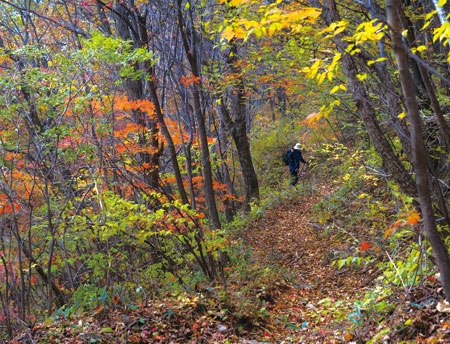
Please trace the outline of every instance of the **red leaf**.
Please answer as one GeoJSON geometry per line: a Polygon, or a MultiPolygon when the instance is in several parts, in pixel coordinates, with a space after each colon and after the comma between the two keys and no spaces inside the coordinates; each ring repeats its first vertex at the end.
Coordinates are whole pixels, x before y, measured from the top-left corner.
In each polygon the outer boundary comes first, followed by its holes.
{"type": "Polygon", "coordinates": [[[360,250],[363,251],[368,251],[370,248],[370,243],[369,243],[365,241],[363,241],[360,246],[360,250]]]}

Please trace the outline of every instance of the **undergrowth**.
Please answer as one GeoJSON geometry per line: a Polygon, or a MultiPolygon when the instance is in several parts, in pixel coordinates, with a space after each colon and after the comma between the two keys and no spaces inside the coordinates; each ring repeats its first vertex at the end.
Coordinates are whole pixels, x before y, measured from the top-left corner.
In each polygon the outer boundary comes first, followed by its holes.
{"type": "Polygon", "coordinates": [[[398,335],[402,332],[403,339],[411,340],[421,331],[414,329],[405,332],[403,328],[414,327],[413,318],[404,312],[412,305],[420,309],[437,302],[429,290],[436,282],[436,269],[434,265],[430,247],[422,230],[420,216],[413,204],[413,200],[400,192],[398,186],[388,179],[381,167],[378,156],[372,151],[365,151],[348,148],[338,144],[327,145],[318,150],[316,156],[319,160],[315,171],[333,178],[336,190],[313,207],[315,226],[322,230],[323,236],[332,234],[342,243],[341,249],[330,253],[332,263],[340,269],[348,269],[363,274],[367,280],[363,285],[364,291],[353,304],[351,313],[339,313],[340,318],[349,320],[348,337],[369,343],[376,343],[398,335]],[[395,312],[403,321],[395,323],[395,312]],[[415,302],[417,293],[422,298],[415,302]]]}

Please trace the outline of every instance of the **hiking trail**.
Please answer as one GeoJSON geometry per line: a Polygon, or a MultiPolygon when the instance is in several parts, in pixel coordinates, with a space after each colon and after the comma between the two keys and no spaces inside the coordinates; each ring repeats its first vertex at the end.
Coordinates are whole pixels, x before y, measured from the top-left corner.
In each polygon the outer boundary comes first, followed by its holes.
{"type": "Polygon", "coordinates": [[[331,265],[333,251],[342,250],[344,245],[331,234],[323,235],[322,230],[313,226],[311,211],[312,206],[331,193],[328,185],[319,185],[315,193],[308,196],[300,196],[291,202],[275,208],[267,210],[264,215],[246,230],[246,237],[248,244],[254,248],[254,258],[264,265],[277,265],[289,272],[290,276],[289,280],[283,288],[279,288],[272,304],[268,304],[268,309],[279,317],[285,318],[284,331],[279,331],[283,326],[273,330],[272,336],[274,341],[278,342],[283,338],[298,340],[302,338],[307,342],[336,342],[335,336],[343,340],[346,333],[341,333],[338,324],[334,324],[334,328],[330,328],[330,314],[321,314],[320,301],[328,297],[331,304],[340,301],[350,305],[358,292],[362,290],[359,286],[364,285],[362,275],[344,268],[340,269],[335,265],[331,265]]]}

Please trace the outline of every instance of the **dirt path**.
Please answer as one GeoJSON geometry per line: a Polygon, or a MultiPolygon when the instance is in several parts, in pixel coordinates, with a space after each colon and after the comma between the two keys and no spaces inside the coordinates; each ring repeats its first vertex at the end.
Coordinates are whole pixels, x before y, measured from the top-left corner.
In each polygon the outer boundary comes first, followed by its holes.
{"type": "Polygon", "coordinates": [[[312,196],[299,197],[297,200],[266,212],[264,216],[251,226],[246,233],[247,242],[254,248],[255,259],[263,265],[277,265],[288,271],[289,277],[285,287],[274,297],[274,302],[267,307],[282,321],[273,328],[270,334],[273,342],[290,341],[302,343],[327,343],[346,342],[351,336],[344,331],[352,323],[348,316],[353,306],[353,301],[361,290],[362,276],[354,272],[350,272],[345,269],[341,270],[331,265],[333,252],[343,248],[344,244],[333,235],[321,233],[311,225],[311,207],[322,199],[327,193],[325,186],[312,196]],[[324,309],[334,309],[344,309],[341,321],[336,321],[329,312],[324,309]]]}

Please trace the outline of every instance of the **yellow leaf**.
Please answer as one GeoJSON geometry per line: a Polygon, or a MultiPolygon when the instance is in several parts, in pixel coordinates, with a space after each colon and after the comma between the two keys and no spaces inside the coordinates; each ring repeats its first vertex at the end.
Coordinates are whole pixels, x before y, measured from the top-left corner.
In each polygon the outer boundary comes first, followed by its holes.
{"type": "Polygon", "coordinates": [[[333,94],[339,90],[339,86],[335,86],[330,92],[330,94],[333,94]]]}
{"type": "Polygon", "coordinates": [[[420,30],[421,31],[427,28],[431,23],[431,21],[427,21],[424,25],[420,30]]]}
{"type": "Polygon", "coordinates": [[[234,27],[234,33],[235,37],[241,39],[245,38],[246,34],[246,31],[241,27],[234,27]]]}
{"type": "Polygon", "coordinates": [[[330,71],[330,72],[327,73],[327,77],[330,82],[332,81],[333,74],[334,73],[330,71]]]}
{"type": "Polygon", "coordinates": [[[367,78],[367,74],[357,74],[356,77],[361,81],[365,80],[367,78]]]}
{"type": "Polygon", "coordinates": [[[312,113],[307,116],[306,119],[308,123],[309,124],[310,124],[314,121],[318,121],[322,116],[322,113],[320,112],[314,112],[316,113],[312,113]]]}
{"type": "Polygon", "coordinates": [[[437,10],[435,10],[429,13],[425,16],[425,20],[427,20],[434,16],[437,12],[437,10]]]}
{"type": "Polygon", "coordinates": [[[417,51],[421,52],[426,50],[427,49],[426,46],[422,45],[418,47],[417,46],[417,51]]]}
{"type": "Polygon", "coordinates": [[[229,41],[233,38],[235,37],[234,31],[232,27],[230,26],[227,26],[222,34],[222,38],[224,38],[229,41]]]}
{"type": "MultiPolygon", "coordinates": [[[[231,0],[230,3],[233,6],[237,6],[241,4],[246,1],[248,0],[231,0]]],[[[229,1],[227,0],[220,0],[221,3],[225,3],[229,1]]]]}
{"type": "Polygon", "coordinates": [[[325,78],[327,73],[325,73],[327,72],[323,73],[319,75],[318,76],[318,83],[319,85],[323,82],[325,78]]]}
{"type": "Polygon", "coordinates": [[[348,90],[347,89],[344,85],[339,85],[339,89],[343,90],[344,91],[348,90]]]}
{"type": "Polygon", "coordinates": [[[332,108],[335,106],[340,106],[340,99],[337,99],[331,103],[330,106],[332,108]]]}
{"type": "Polygon", "coordinates": [[[268,31],[268,35],[271,36],[272,36],[274,32],[278,29],[278,24],[276,23],[272,23],[269,27],[268,31]]]}
{"type": "Polygon", "coordinates": [[[316,60],[314,64],[310,67],[307,73],[306,78],[314,78],[318,71],[321,61],[322,60],[316,60]]]}
{"type": "Polygon", "coordinates": [[[242,20],[238,23],[244,25],[245,29],[248,30],[251,28],[261,27],[260,26],[260,24],[258,22],[250,20],[251,21],[246,20],[242,20]]]}
{"type": "Polygon", "coordinates": [[[447,0],[439,0],[437,7],[443,7],[447,2],[447,0]]]}
{"type": "Polygon", "coordinates": [[[351,341],[354,337],[351,333],[346,333],[344,337],[347,341],[351,341]]]}
{"type": "Polygon", "coordinates": [[[339,28],[335,31],[333,35],[335,36],[342,32],[346,29],[345,27],[341,27],[339,28]]]}
{"type": "Polygon", "coordinates": [[[407,113],[403,112],[397,116],[398,118],[402,119],[407,115],[405,114],[407,113]]]}
{"type": "Polygon", "coordinates": [[[403,37],[406,37],[408,32],[408,30],[406,29],[404,30],[403,30],[401,34],[402,34],[403,37]]]}

